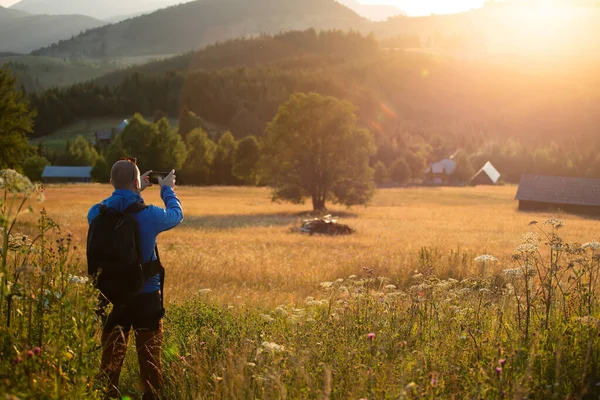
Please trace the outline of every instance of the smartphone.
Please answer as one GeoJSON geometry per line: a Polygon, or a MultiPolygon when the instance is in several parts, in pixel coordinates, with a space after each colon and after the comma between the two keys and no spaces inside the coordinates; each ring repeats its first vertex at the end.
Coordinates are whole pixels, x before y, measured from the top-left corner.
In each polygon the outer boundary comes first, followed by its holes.
{"type": "Polygon", "coordinates": [[[149,176],[150,182],[153,184],[157,184],[159,183],[158,180],[159,177],[164,179],[170,172],[151,172],[149,176]]]}

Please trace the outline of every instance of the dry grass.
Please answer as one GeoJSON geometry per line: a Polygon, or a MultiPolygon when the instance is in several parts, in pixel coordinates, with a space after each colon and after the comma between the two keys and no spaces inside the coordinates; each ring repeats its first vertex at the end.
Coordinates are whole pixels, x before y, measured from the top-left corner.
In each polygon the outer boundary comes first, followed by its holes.
{"type": "MultiPolygon", "coordinates": [[[[493,254],[500,259],[499,268],[509,268],[511,254],[531,220],[541,221],[556,215],[523,213],[518,212],[514,186],[485,188],[424,188],[379,190],[370,208],[334,209],[333,213],[344,216],[342,220],[356,229],[358,234],[348,237],[311,237],[290,232],[288,228],[300,220],[299,214],[308,210],[308,206],[270,203],[269,190],[257,188],[178,188],[177,192],[183,204],[185,216],[184,224],[158,238],[162,258],[167,269],[166,297],[170,300],[184,300],[203,288],[211,288],[210,299],[224,305],[271,306],[298,302],[318,291],[319,282],[361,273],[362,268],[373,268],[375,273],[401,282],[422,266],[419,256],[421,248],[426,247],[439,254],[443,270],[435,271],[441,276],[465,276],[473,266],[470,262],[474,256],[485,253],[493,254]]],[[[111,187],[102,185],[52,186],[47,188],[44,206],[65,232],[72,232],[82,257],[87,229],[86,215],[89,207],[110,195],[111,187]]],[[[600,225],[597,220],[568,215],[558,215],[565,223],[565,240],[585,242],[600,238],[600,225]]],[[[151,188],[144,193],[146,201],[153,204],[161,204],[157,189],[151,188]]]]}

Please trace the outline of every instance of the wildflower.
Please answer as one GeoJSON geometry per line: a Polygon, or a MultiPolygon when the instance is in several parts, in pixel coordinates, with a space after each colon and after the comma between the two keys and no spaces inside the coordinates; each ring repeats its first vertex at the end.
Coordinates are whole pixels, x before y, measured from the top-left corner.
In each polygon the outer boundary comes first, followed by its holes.
{"type": "Polygon", "coordinates": [[[265,341],[265,342],[262,343],[262,347],[266,350],[270,351],[274,353],[280,352],[284,351],[284,346],[274,343],[265,341]]]}
{"type": "Polygon", "coordinates": [[[197,292],[200,294],[206,294],[211,292],[212,290],[208,288],[204,288],[206,289],[201,289],[197,292]]]}
{"type": "Polygon", "coordinates": [[[339,289],[340,292],[345,293],[349,292],[349,289],[345,286],[340,286],[339,289]]]}
{"type": "Polygon", "coordinates": [[[530,243],[524,243],[520,245],[515,249],[516,252],[525,253],[531,253],[536,252],[540,249],[539,248],[536,244],[530,243]]]}
{"type": "Polygon", "coordinates": [[[37,346],[33,348],[33,351],[36,356],[39,356],[41,353],[41,348],[38,346],[37,346]]]}
{"type": "Polygon", "coordinates": [[[25,193],[33,191],[36,187],[28,178],[20,174],[13,170],[0,170],[0,187],[13,194],[18,193],[25,193]]]}
{"type": "Polygon", "coordinates": [[[11,362],[14,364],[19,364],[23,361],[21,357],[19,356],[18,356],[11,362]]]}
{"type": "Polygon", "coordinates": [[[479,289],[479,292],[483,294],[491,294],[492,292],[492,291],[486,288],[483,288],[479,289]]]}
{"type": "Polygon", "coordinates": [[[333,282],[321,282],[320,285],[322,288],[327,289],[331,288],[333,286],[333,282]]]}
{"type": "Polygon", "coordinates": [[[251,362],[247,362],[246,365],[251,368],[256,367],[256,364],[251,362]]]}
{"type": "Polygon", "coordinates": [[[435,387],[436,385],[437,387],[437,380],[435,376],[432,376],[431,379],[431,386],[435,387]]]}
{"type": "Polygon", "coordinates": [[[86,277],[82,277],[73,275],[69,275],[69,279],[71,283],[82,284],[84,284],[88,282],[90,278],[86,277]]]}
{"type": "Polygon", "coordinates": [[[372,339],[373,341],[375,337],[375,333],[371,333],[373,332],[367,334],[367,338],[372,341],[372,339]]]}
{"type": "Polygon", "coordinates": [[[502,367],[496,367],[495,370],[497,376],[500,376],[502,373],[502,369],[503,371],[502,367]]]}
{"type": "Polygon", "coordinates": [[[181,361],[186,362],[187,361],[185,356],[181,355],[183,356],[180,356],[181,361]]]}
{"type": "Polygon", "coordinates": [[[506,361],[506,359],[500,359],[499,362],[500,366],[504,367],[503,366],[505,365],[506,361]]]}
{"type": "Polygon", "coordinates": [[[28,350],[30,351],[27,351],[27,356],[30,358],[34,356],[34,352],[32,350],[28,350]]]}
{"type": "Polygon", "coordinates": [[[288,315],[288,313],[283,306],[279,305],[275,310],[275,312],[278,316],[287,317],[288,315]]]}
{"type": "Polygon", "coordinates": [[[351,275],[347,278],[350,279],[355,279],[358,277],[355,275],[351,275]]]}
{"type": "Polygon", "coordinates": [[[549,225],[555,227],[553,228],[558,228],[563,226],[563,221],[556,218],[551,218],[549,219],[542,224],[547,225],[549,225]]]}
{"type": "Polygon", "coordinates": [[[421,273],[420,273],[413,275],[412,278],[415,279],[419,279],[423,277],[423,274],[421,273]]]}
{"type": "Polygon", "coordinates": [[[344,281],[344,279],[340,278],[336,280],[336,283],[343,283],[344,281]]]}
{"type": "Polygon", "coordinates": [[[387,290],[395,290],[398,288],[395,285],[391,284],[390,285],[386,285],[385,288],[387,290]]]}
{"type": "Polygon", "coordinates": [[[597,241],[594,241],[587,243],[582,246],[583,249],[600,250],[600,243],[597,242],[597,241]]]}
{"type": "Polygon", "coordinates": [[[481,255],[475,258],[474,261],[479,263],[484,262],[482,263],[489,262],[495,262],[499,260],[495,257],[491,255],[485,254],[486,255],[481,255]]]}

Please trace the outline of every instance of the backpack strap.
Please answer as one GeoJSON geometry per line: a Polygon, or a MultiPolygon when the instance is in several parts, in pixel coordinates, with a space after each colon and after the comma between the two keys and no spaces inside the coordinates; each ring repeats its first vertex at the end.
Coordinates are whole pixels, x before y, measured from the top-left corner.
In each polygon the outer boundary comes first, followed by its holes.
{"type": "MultiPolygon", "coordinates": [[[[162,312],[164,312],[164,298],[163,294],[164,290],[164,286],[165,270],[160,261],[160,257],[157,244],[155,246],[155,252],[157,259],[148,262],[143,264],[144,274],[144,279],[146,280],[158,274],[160,275],[160,282],[161,304],[162,312]]],[[[127,207],[124,212],[130,214],[136,214],[148,208],[148,206],[142,203],[136,202],[127,207]]]]}

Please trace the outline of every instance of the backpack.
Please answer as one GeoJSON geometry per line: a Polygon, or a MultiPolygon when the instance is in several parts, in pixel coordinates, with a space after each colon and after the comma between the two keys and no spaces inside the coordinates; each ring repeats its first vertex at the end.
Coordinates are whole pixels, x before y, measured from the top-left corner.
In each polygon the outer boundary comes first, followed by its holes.
{"type": "Polygon", "coordinates": [[[140,203],[134,203],[122,213],[103,204],[100,207],[100,213],[91,223],[88,231],[87,244],[87,251],[88,273],[95,281],[97,287],[105,298],[114,305],[122,305],[138,293],[146,280],[155,275],[161,273],[161,284],[163,278],[161,265],[159,260],[154,261],[144,264],[142,259],[139,229],[135,215],[148,207],[140,203]]]}

